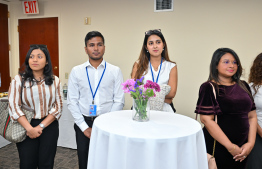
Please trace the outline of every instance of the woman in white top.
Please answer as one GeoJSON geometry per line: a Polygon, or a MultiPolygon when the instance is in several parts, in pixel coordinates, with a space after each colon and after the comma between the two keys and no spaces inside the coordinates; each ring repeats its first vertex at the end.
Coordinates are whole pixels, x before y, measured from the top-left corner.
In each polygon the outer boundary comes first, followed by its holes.
{"type": "Polygon", "coordinates": [[[249,156],[247,167],[247,169],[261,169],[262,167],[262,86],[261,88],[262,82],[262,53],[260,53],[255,59],[252,66],[250,70],[249,80],[250,86],[254,100],[256,107],[257,119],[258,123],[257,128],[257,132],[256,141],[254,147],[251,152],[249,156]]]}
{"type": "Polygon", "coordinates": [[[175,62],[170,61],[168,53],[167,44],[163,35],[160,29],[150,30],[145,32],[144,42],[142,47],[138,61],[134,63],[131,75],[131,78],[138,79],[144,76],[144,84],[148,80],[159,83],[159,85],[164,84],[171,86],[170,92],[166,95],[165,99],[165,103],[163,109],[163,111],[175,112],[172,101],[176,94],[177,88],[177,67],[175,62]]]}
{"type": "Polygon", "coordinates": [[[10,84],[9,93],[9,110],[13,123],[19,122],[27,131],[27,136],[25,140],[16,144],[18,150],[20,161],[20,169],[32,169],[41,168],[52,169],[54,164],[54,159],[56,152],[57,142],[59,133],[58,126],[58,119],[60,118],[62,109],[62,102],[59,78],[53,75],[50,55],[46,46],[47,45],[31,45],[26,57],[24,64],[26,69],[18,75],[17,74],[10,84]],[[34,115],[30,124],[27,120],[21,108],[21,101],[24,104],[34,109],[34,115]]]}

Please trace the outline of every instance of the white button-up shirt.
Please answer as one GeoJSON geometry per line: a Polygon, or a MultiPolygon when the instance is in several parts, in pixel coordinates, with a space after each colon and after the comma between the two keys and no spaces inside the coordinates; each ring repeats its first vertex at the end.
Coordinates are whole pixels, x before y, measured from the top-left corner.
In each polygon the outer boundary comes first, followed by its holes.
{"type": "MultiPolygon", "coordinates": [[[[87,66],[91,87],[94,94],[103,72],[105,67],[105,61],[103,60],[97,69],[92,66],[89,61],[86,62],[73,68],[70,74],[68,85],[67,102],[68,108],[71,112],[74,118],[76,123],[83,132],[89,127],[85,121],[83,116],[89,116],[89,106],[92,104],[93,98],[90,88],[87,76],[86,68],[87,66]]],[[[94,104],[97,105],[97,116],[108,112],[122,110],[124,105],[124,93],[121,86],[123,82],[123,76],[120,68],[111,64],[106,61],[106,69],[104,75],[98,88],[94,100],[94,104]]]]}

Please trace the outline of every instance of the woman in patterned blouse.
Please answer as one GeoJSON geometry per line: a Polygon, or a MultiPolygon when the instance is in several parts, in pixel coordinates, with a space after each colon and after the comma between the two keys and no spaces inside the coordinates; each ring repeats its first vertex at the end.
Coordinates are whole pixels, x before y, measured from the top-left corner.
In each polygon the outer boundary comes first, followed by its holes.
{"type": "Polygon", "coordinates": [[[20,169],[53,168],[54,160],[59,132],[58,127],[58,120],[61,116],[62,106],[61,87],[59,78],[53,74],[51,61],[49,51],[45,45],[31,45],[24,63],[26,69],[15,76],[10,85],[9,92],[9,110],[13,123],[18,122],[27,130],[27,136],[25,140],[17,144],[17,148],[19,153],[20,163],[20,169]],[[21,108],[21,101],[24,104],[34,109],[34,115],[30,124],[27,120],[21,108]],[[21,91],[21,85],[23,89],[21,91]]]}

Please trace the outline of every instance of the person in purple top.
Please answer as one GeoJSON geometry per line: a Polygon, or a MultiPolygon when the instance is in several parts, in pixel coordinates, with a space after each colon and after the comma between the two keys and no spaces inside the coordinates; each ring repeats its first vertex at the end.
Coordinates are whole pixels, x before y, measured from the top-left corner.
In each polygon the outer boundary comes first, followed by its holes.
{"type": "Polygon", "coordinates": [[[208,81],[202,84],[199,91],[199,96],[196,108],[195,113],[200,114],[200,119],[204,126],[203,130],[205,138],[207,153],[212,154],[213,151],[214,139],[216,140],[214,157],[215,156],[218,169],[245,169],[247,158],[254,145],[256,136],[257,124],[256,108],[251,93],[249,85],[244,81],[240,80],[242,73],[242,67],[238,55],[232,50],[228,48],[219,48],[214,53],[210,65],[210,72],[208,81]],[[215,90],[216,98],[215,98],[212,85],[214,86],[215,90]],[[213,120],[217,116],[217,123],[213,120]]]}

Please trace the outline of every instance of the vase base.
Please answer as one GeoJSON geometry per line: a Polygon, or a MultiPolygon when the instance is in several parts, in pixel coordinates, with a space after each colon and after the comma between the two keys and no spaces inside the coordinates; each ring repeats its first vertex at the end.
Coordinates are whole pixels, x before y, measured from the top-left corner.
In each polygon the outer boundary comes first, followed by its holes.
{"type": "Polygon", "coordinates": [[[132,120],[140,122],[145,122],[149,121],[149,118],[148,117],[144,118],[138,117],[140,116],[136,116],[132,118],[134,119],[132,120]]]}

